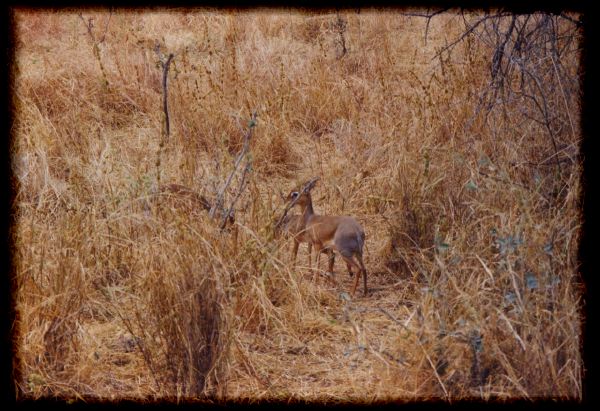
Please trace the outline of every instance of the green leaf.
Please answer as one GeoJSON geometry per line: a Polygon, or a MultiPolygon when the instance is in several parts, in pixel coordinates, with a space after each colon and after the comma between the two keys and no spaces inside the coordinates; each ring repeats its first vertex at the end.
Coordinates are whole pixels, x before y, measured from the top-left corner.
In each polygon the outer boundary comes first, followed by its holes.
{"type": "Polygon", "coordinates": [[[526,288],[531,289],[537,289],[538,287],[538,281],[534,273],[532,272],[527,272],[525,275],[526,288]]]}
{"type": "Polygon", "coordinates": [[[546,272],[544,277],[545,277],[546,286],[544,286],[548,289],[551,289],[559,285],[561,282],[560,276],[552,274],[546,272]]]}
{"type": "Polygon", "coordinates": [[[474,191],[478,189],[478,186],[471,180],[470,180],[466,183],[465,187],[469,190],[474,191]]]}
{"type": "Polygon", "coordinates": [[[504,297],[507,302],[511,304],[514,304],[516,301],[516,294],[512,292],[507,292],[504,297]]]}
{"type": "Polygon", "coordinates": [[[448,250],[450,246],[448,245],[450,244],[444,243],[443,242],[438,244],[437,243],[436,247],[439,252],[444,252],[448,250]]]}
{"type": "Polygon", "coordinates": [[[485,155],[484,155],[480,157],[478,161],[478,165],[482,167],[490,164],[490,162],[489,158],[485,155]]]}

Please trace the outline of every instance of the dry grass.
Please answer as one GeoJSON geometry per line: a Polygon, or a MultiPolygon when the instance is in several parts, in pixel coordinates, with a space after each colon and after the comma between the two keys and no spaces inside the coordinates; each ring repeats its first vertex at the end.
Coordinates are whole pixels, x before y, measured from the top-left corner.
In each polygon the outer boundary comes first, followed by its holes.
{"type": "MultiPolygon", "coordinates": [[[[552,166],[536,164],[554,155],[546,131],[533,120],[516,122],[521,105],[509,106],[508,112],[476,116],[477,96],[489,77],[489,49],[472,38],[456,47],[448,59],[432,59],[438,49],[461,32],[460,18],[448,13],[432,19],[425,42],[425,20],[393,13],[342,12],[344,26],[337,15],[288,12],[109,12],[85,10],[84,19],[93,18],[92,37],[77,13],[17,10],[12,158],[16,185],[14,254],[18,331],[17,382],[20,398],[52,397],[149,400],[166,398],[293,399],[331,402],[388,400],[545,397],[580,399],[582,394],[581,321],[581,287],[576,260],[581,221],[578,161],[564,161],[559,178],[552,166]],[[336,265],[343,289],[312,282],[300,254],[296,270],[290,266],[289,242],[272,238],[271,222],[284,207],[278,195],[315,175],[322,177],[313,194],[317,213],[354,215],[365,228],[369,296],[349,300],[344,293],[352,284],[341,264],[336,265]],[[252,167],[249,184],[239,201],[235,231],[221,232],[204,212],[195,213],[167,202],[147,202],[156,185],[156,162],[162,127],[161,73],[154,43],[176,56],[169,76],[171,135],[160,156],[161,182],[182,184],[211,199],[230,171],[253,109],[258,111],[258,122],[251,145],[252,167]]],[[[579,124],[557,132],[562,154],[579,151],[579,124]]],[[[558,114],[578,120],[576,92],[556,105],[558,114]]],[[[575,73],[579,61],[576,52],[563,65],[575,73]]]]}

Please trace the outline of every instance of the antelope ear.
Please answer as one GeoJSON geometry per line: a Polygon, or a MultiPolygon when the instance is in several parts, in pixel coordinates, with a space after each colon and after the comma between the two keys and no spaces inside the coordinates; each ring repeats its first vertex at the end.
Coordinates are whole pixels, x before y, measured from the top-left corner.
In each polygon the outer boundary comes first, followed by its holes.
{"type": "Polygon", "coordinates": [[[304,190],[308,191],[307,192],[312,190],[320,179],[320,177],[318,176],[316,176],[304,184],[304,190]]]}

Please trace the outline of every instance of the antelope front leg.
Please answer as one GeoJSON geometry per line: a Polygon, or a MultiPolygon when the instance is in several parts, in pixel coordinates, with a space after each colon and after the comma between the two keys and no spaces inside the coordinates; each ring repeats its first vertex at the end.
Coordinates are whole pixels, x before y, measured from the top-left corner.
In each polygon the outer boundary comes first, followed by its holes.
{"type": "Polygon", "coordinates": [[[294,238],[293,251],[292,249],[293,261],[293,265],[294,269],[296,265],[296,259],[298,251],[299,245],[300,243],[295,239],[294,238]]]}
{"type": "Polygon", "coordinates": [[[327,251],[329,258],[329,266],[328,270],[333,276],[333,271],[335,259],[335,255],[333,251],[330,249],[327,250],[327,251]]]}
{"type": "Polygon", "coordinates": [[[336,282],[334,271],[333,271],[335,259],[335,254],[332,249],[328,249],[329,261],[329,275],[330,273],[332,283],[337,287],[337,280],[336,282]]]}
{"type": "Polygon", "coordinates": [[[320,257],[322,248],[322,244],[318,243],[314,243],[317,255],[316,258],[316,267],[313,271],[313,282],[317,281],[318,272],[320,263],[320,257]]]}

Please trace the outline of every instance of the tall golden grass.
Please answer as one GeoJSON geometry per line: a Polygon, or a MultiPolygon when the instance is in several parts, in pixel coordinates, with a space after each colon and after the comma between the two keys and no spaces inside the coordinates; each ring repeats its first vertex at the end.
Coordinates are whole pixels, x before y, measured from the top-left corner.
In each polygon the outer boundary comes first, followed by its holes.
{"type": "MultiPolygon", "coordinates": [[[[582,398],[581,291],[577,255],[581,224],[578,101],[577,85],[552,97],[551,114],[571,124],[555,131],[556,152],[545,127],[521,115],[534,104],[526,101],[508,102],[503,110],[481,111],[478,97],[489,81],[490,46],[471,35],[440,57],[433,57],[463,31],[462,18],[451,12],[427,19],[390,12],[303,13],[296,11],[84,11],[16,10],[14,15],[15,47],[13,98],[15,114],[12,149],[16,219],[13,242],[17,325],[16,383],[19,398],[122,399],[235,399],[316,400],[325,402],[480,398],[582,398]],[[322,179],[312,193],[317,213],[354,215],[365,228],[370,295],[349,299],[350,279],[338,265],[340,288],[311,281],[301,255],[293,269],[288,241],[273,237],[272,223],[284,207],[279,195],[316,175],[322,179]],[[237,204],[235,230],[221,231],[209,215],[154,198],[159,149],[161,182],[183,185],[212,199],[229,174],[254,109],[259,115],[251,142],[249,183],[237,204]],[[170,139],[160,148],[163,126],[161,69],[155,47],[175,56],[169,74],[170,139]],[[552,161],[559,156],[560,175],[552,161]]],[[[579,61],[576,41],[561,64],[569,73],[577,73],[579,61]]],[[[232,202],[240,178],[237,174],[224,200],[232,202]]]]}

